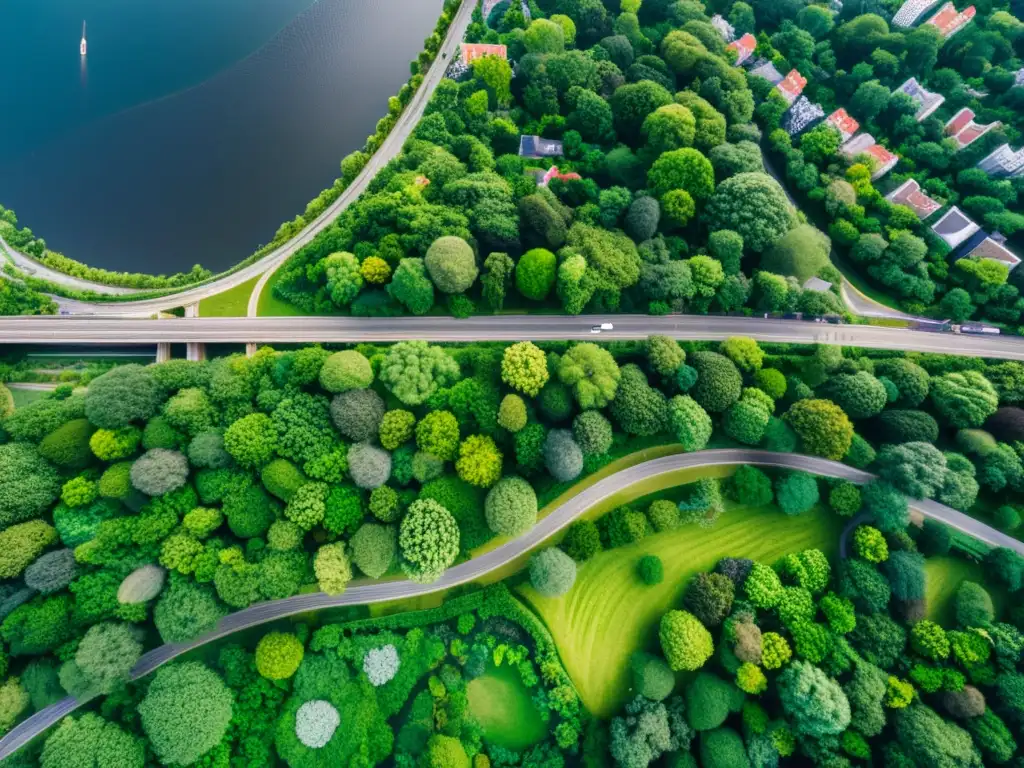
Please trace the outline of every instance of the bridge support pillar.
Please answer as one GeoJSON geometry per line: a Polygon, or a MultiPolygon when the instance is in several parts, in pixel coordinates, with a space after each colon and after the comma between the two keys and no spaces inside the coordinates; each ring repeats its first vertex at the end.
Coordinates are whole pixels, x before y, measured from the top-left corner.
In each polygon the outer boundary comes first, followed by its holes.
{"type": "Polygon", "coordinates": [[[250,358],[254,356],[257,350],[257,344],[254,342],[250,342],[246,344],[246,356],[250,358]]]}
{"type": "Polygon", "coordinates": [[[184,307],[185,313],[185,318],[197,318],[200,316],[199,311],[199,303],[197,302],[192,304],[187,305],[184,307]]]}
{"type": "Polygon", "coordinates": [[[168,342],[161,342],[157,344],[156,361],[158,363],[169,361],[171,358],[171,344],[168,342]]]}
{"type": "Polygon", "coordinates": [[[187,358],[190,361],[201,361],[206,360],[206,347],[205,343],[199,342],[188,342],[186,346],[187,358]]]}

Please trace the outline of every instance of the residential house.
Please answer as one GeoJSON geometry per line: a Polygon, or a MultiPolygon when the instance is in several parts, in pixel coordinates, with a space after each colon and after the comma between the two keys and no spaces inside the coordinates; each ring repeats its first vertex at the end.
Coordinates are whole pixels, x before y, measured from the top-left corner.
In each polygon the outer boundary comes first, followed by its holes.
{"type": "Polygon", "coordinates": [[[827,123],[837,130],[840,134],[842,143],[846,143],[856,134],[859,129],[859,122],[849,115],[844,108],[840,108],[827,117],[827,123]]]}
{"type": "Polygon", "coordinates": [[[950,248],[954,249],[973,235],[981,228],[954,205],[931,227],[933,232],[943,240],[950,248]]]}
{"type": "Polygon", "coordinates": [[[534,135],[522,135],[520,140],[519,155],[523,157],[534,159],[538,159],[550,157],[559,157],[563,155],[563,145],[561,141],[549,139],[534,135]]]}
{"type": "Polygon", "coordinates": [[[807,84],[807,79],[802,76],[796,69],[792,69],[776,86],[778,91],[785,99],[791,106],[800,95],[807,84]]]}
{"type": "Polygon", "coordinates": [[[910,178],[887,195],[886,199],[894,204],[907,206],[912,209],[921,221],[926,219],[942,207],[941,203],[931,198],[923,192],[916,179],[910,178]]]}
{"type": "Polygon", "coordinates": [[[976,166],[985,171],[990,175],[998,177],[1013,176],[1018,176],[1024,173],[1024,148],[1014,151],[1009,144],[1003,144],[979,162],[976,166]]]}
{"type": "Polygon", "coordinates": [[[936,111],[941,104],[945,101],[945,97],[941,94],[929,91],[922,86],[913,76],[900,86],[896,91],[909,95],[917,103],[919,108],[915,114],[915,118],[919,123],[936,111]]]}
{"type": "Polygon", "coordinates": [[[940,0],[906,0],[893,17],[892,22],[893,26],[904,28],[909,28],[919,21],[922,16],[937,5],[940,0]]]}
{"type": "Polygon", "coordinates": [[[756,37],[750,33],[743,34],[743,36],[727,45],[727,49],[734,50],[737,55],[735,64],[738,66],[747,61],[753,54],[757,45],[756,37]]]}
{"type": "Polygon", "coordinates": [[[998,120],[985,126],[974,122],[975,112],[965,107],[955,114],[945,125],[945,133],[957,141],[959,149],[963,149],[991,130],[1002,125],[998,120]]]}
{"type": "Polygon", "coordinates": [[[824,110],[819,104],[811,102],[807,97],[801,95],[783,116],[781,122],[781,127],[791,136],[795,136],[805,131],[824,117],[824,110]]]}
{"type": "Polygon", "coordinates": [[[979,229],[957,249],[955,260],[963,258],[988,259],[1005,264],[1011,272],[1022,260],[1005,246],[1006,238],[999,232],[988,233],[979,229]]]}
{"type": "Polygon", "coordinates": [[[938,28],[944,38],[948,39],[966,26],[972,20],[976,13],[974,5],[968,7],[961,12],[957,11],[955,5],[951,2],[947,2],[939,11],[926,22],[938,28]]]}

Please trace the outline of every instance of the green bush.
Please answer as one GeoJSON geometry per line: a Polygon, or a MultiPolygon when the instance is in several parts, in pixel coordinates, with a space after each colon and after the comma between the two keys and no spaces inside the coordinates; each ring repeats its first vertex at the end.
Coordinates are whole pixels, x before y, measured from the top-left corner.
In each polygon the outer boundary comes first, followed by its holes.
{"type": "Polygon", "coordinates": [[[724,723],[734,705],[734,701],[739,692],[734,685],[710,673],[700,672],[687,687],[685,692],[687,719],[691,727],[698,732],[714,730],[724,723]]]}
{"type": "Polygon", "coordinates": [[[354,350],[347,350],[331,354],[324,362],[319,373],[319,381],[322,388],[331,393],[339,393],[354,389],[364,389],[369,387],[374,377],[372,368],[366,357],[354,350]]]}
{"type": "Polygon", "coordinates": [[[452,514],[437,502],[429,499],[419,499],[411,504],[401,523],[398,540],[402,569],[411,580],[423,583],[434,581],[454,562],[459,550],[459,528],[452,514]]]}
{"type": "Polygon", "coordinates": [[[555,280],[556,272],[556,256],[550,251],[543,248],[535,248],[526,252],[518,261],[515,271],[515,280],[517,289],[524,297],[537,301],[543,301],[550,292],[555,280]]]}
{"type": "Polygon", "coordinates": [[[283,680],[291,678],[297,670],[304,656],[304,648],[302,643],[296,635],[290,633],[276,632],[269,632],[262,637],[256,647],[255,658],[256,669],[262,677],[272,680],[283,680]]]}
{"type": "Polygon", "coordinates": [[[994,619],[994,609],[991,597],[987,591],[980,584],[970,581],[965,581],[960,584],[955,597],[955,607],[957,623],[965,628],[978,627],[987,627],[994,619]]]}
{"type": "Polygon", "coordinates": [[[488,526],[495,533],[507,536],[516,536],[530,529],[536,523],[538,508],[537,498],[533,488],[528,482],[517,476],[508,476],[503,478],[488,492],[485,503],[485,515],[488,526]]]}
{"type": "Polygon", "coordinates": [[[264,466],[261,472],[261,479],[264,486],[270,493],[285,502],[289,502],[300,487],[309,481],[301,470],[292,463],[284,459],[275,459],[264,466]]]}
{"type": "Polygon", "coordinates": [[[675,686],[675,676],[664,660],[654,655],[641,651],[637,651],[631,656],[629,665],[632,681],[632,689],[642,696],[652,701],[662,701],[671,694],[675,686]]]}
{"type": "Polygon", "coordinates": [[[663,615],[660,623],[659,636],[663,653],[673,671],[693,671],[703,666],[713,653],[714,649],[711,635],[701,622],[693,615],[685,611],[672,610],[663,615]]]}
{"type": "Polygon", "coordinates": [[[573,586],[576,576],[576,563],[571,557],[555,547],[550,547],[534,553],[530,560],[529,567],[530,583],[537,592],[543,596],[551,598],[560,597],[568,592],[573,586]]]}
{"type": "Polygon", "coordinates": [[[725,356],[712,352],[703,351],[692,354],[689,359],[698,374],[697,384],[689,391],[694,400],[706,410],[713,413],[725,411],[730,405],[739,399],[742,387],[742,379],[734,363],[725,356]]]}
{"type": "Polygon", "coordinates": [[[231,720],[233,695],[220,677],[199,662],[185,662],[169,665],[158,670],[138,708],[141,724],[158,759],[164,764],[190,764],[218,744],[226,731],[231,720]]]}
{"type": "Polygon", "coordinates": [[[730,728],[719,728],[701,734],[700,745],[701,765],[705,768],[749,768],[751,764],[744,749],[743,740],[737,732],[730,728]]]}
{"type": "Polygon", "coordinates": [[[660,584],[663,580],[664,576],[664,571],[661,559],[655,555],[646,555],[641,557],[637,564],[637,573],[642,583],[649,586],[660,584]]]}
{"type": "Polygon", "coordinates": [[[397,550],[397,539],[394,527],[368,523],[362,525],[356,532],[349,541],[352,561],[363,573],[372,578],[380,578],[389,570],[395,558],[397,550]]]}
{"type": "Polygon", "coordinates": [[[427,251],[424,260],[425,267],[432,281],[441,292],[449,294],[460,294],[469,289],[475,281],[478,274],[475,255],[467,242],[460,237],[446,236],[436,239],[427,251]]]}
{"type": "Polygon", "coordinates": [[[4,480],[0,485],[0,528],[41,515],[56,500],[61,486],[57,472],[32,446],[22,443],[0,444],[0,475],[4,480]]]}
{"type": "Polygon", "coordinates": [[[39,453],[44,458],[61,467],[72,470],[81,469],[89,463],[92,457],[90,442],[94,429],[87,419],[75,419],[64,424],[46,436],[39,444],[39,453]]]}

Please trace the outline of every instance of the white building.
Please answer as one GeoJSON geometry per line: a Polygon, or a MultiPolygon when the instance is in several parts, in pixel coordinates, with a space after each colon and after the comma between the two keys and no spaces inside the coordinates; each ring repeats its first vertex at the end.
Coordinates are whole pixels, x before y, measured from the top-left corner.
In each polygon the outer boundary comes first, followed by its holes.
{"type": "Polygon", "coordinates": [[[941,94],[929,91],[922,86],[916,79],[911,77],[896,90],[912,97],[919,107],[914,117],[919,123],[936,111],[941,104],[945,101],[945,97],[941,94]]]}
{"type": "Polygon", "coordinates": [[[942,239],[949,247],[954,249],[981,229],[981,228],[954,205],[931,227],[932,231],[942,239]]]}
{"type": "Polygon", "coordinates": [[[977,167],[994,176],[1000,177],[1007,176],[1017,176],[1024,173],[1024,148],[1014,151],[1009,144],[1003,144],[978,163],[977,167]]]}

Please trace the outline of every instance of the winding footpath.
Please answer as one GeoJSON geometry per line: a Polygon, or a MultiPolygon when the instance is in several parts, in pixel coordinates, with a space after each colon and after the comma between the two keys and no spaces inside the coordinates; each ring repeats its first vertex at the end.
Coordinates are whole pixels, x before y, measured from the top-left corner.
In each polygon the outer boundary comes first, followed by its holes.
{"type": "MultiPolygon", "coordinates": [[[[460,44],[471,21],[475,0],[463,0],[450,25],[442,46],[419,88],[399,117],[393,129],[359,174],[335,201],[293,238],[250,265],[199,286],[152,299],[106,302],[58,301],[62,309],[78,313],[147,315],[195,303],[240,285],[258,276],[266,276],[259,283],[253,293],[255,301],[270,275],[295,253],[308,244],[365,191],[376,174],[398,154],[418,123],[437,86],[441,82],[450,63],[458,53],[460,44]]],[[[75,289],[120,294],[137,292],[133,289],[104,286],[51,270],[39,262],[6,246],[7,251],[17,266],[27,272],[34,271],[35,276],[51,280],[75,289]]]]}
{"type": "MultiPolygon", "coordinates": [[[[189,642],[163,645],[144,654],[130,674],[133,681],[146,676],[161,666],[194,649],[237,632],[300,613],[340,606],[363,605],[411,598],[449,589],[478,579],[512,562],[566,527],[592,507],[627,488],[656,476],[681,470],[726,465],[750,464],[767,467],[807,471],[816,475],[864,483],[873,478],[871,474],[834,461],[796,454],[784,454],[752,449],[715,449],[658,458],[619,471],[586,488],[541,519],[530,531],[484,554],[450,568],[436,582],[421,584],[406,580],[388,580],[353,584],[342,595],[332,596],[320,593],[298,595],[280,600],[260,603],[224,617],[212,631],[189,642]]],[[[910,508],[995,547],[1008,547],[1024,555],[1024,544],[1017,540],[957,511],[931,501],[911,501],[910,508]]],[[[70,696],[36,713],[16,726],[0,740],[0,760],[4,759],[85,703],[70,696]]]]}
{"type": "Polygon", "coordinates": [[[437,342],[575,340],[603,341],[644,339],[653,334],[667,335],[680,340],[720,341],[733,336],[747,336],[766,343],[812,343],[1017,360],[1024,360],[1024,338],[989,334],[959,335],[947,332],[856,324],[844,325],[759,317],[687,315],[611,315],[607,316],[495,315],[459,319],[433,316],[382,318],[346,317],[266,317],[150,319],[42,316],[0,317],[0,337],[5,343],[135,345],[161,343],[339,343],[384,342],[414,339],[437,342]],[[592,334],[593,325],[602,322],[613,322],[614,330],[592,334]]]}

